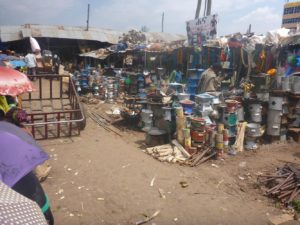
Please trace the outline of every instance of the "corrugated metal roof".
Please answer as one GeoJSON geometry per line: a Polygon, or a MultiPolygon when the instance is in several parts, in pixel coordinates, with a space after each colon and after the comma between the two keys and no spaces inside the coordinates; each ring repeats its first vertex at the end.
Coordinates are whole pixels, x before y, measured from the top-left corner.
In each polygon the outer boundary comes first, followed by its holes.
{"type": "Polygon", "coordinates": [[[94,41],[107,42],[112,44],[116,44],[120,35],[123,33],[121,32],[107,29],[95,28],[91,28],[87,31],[82,27],[58,26],[44,25],[40,25],[24,24],[26,25],[14,26],[0,26],[0,38],[2,42],[14,41],[23,39],[31,36],[36,38],[40,37],[57,38],[76,39],[81,40],[90,40],[94,41]]]}
{"type": "MultiPolygon", "coordinates": [[[[96,28],[91,28],[87,32],[84,27],[58,26],[48,25],[44,25],[24,24],[26,25],[12,26],[0,26],[0,40],[3,42],[15,41],[32,36],[33,37],[63,38],[70,39],[86,40],[90,40],[102,42],[107,42],[113,44],[117,44],[120,36],[124,33],[122,32],[108,29],[96,28]]],[[[182,40],[187,38],[183,35],[165,33],[153,32],[145,33],[148,42],[170,42],[182,40]]]]}

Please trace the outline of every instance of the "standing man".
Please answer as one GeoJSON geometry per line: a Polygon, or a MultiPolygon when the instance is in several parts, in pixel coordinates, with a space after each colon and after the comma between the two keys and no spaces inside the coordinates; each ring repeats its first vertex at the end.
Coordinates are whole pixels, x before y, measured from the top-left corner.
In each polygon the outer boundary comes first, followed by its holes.
{"type": "Polygon", "coordinates": [[[213,39],[215,39],[217,32],[217,22],[216,15],[214,14],[212,19],[211,22],[211,26],[210,37],[213,39]]]}
{"type": "Polygon", "coordinates": [[[215,64],[213,65],[205,71],[204,71],[198,84],[198,93],[211,92],[217,91],[217,90],[220,86],[223,79],[225,79],[221,76],[218,76],[221,71],[222,71],[222,67],[221,64],[215,64]]]}
{"type": "MultiPolygon", "coordinates": [[[[36,71],[37,63],[35,55],[33,53],[29,53],[26,55],[24,60],[27,65],[28,70],[27,74],[30,75],[34,75],[34,76],[36,75],[36,71]]],[[[31,79],[33,80],[37,79],[35,78],[35,77],[31,79]]]]}
{"type": "Polygon", "coordinates": [[[53,58],[52,62],[53,61],[54,70],[55,74],[59,74],[59,66],[61,63],[60,57],[56,54],[54,54],[53,58]]]}

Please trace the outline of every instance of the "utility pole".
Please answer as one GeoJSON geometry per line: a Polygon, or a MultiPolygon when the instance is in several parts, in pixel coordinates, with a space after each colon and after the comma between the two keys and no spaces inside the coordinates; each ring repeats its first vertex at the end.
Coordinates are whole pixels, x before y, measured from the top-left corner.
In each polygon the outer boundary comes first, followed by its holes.
{"type": "Polygon", "coordinates": [[[198,19],[199,17],[201,8],[202,0],[198,0],[196,12],[195,17],[195,19],[198,19]]]}
{"type": "Polygon", "coordinates": [[[251,34],[251,30],[252,26],[253,25],[249,24],[249,28],[248,29],[247,34],[251,34]]]}
{"type": "Polygon", "coordinates": [[[204,8],[203,17],[207,16],[206,15],[207,7],[207,0],[205,0],[204,8]]]}
{"type": "Polygon", "coordinates": [[[213,0],[207,0],[207,9],[206,16],[210,16],[211,15],[212,1],[213,0]]]}
{"type": "Polygon", "coordinates": [[[89,29],[89,23],[90,9],[90,4],[88,4],[87,17],[87,24],[86,31],[90,30],[89,29]]]}
{"type": "Polygon", "coordinates": [[[162,18],[162,32],[164,32],[164,13],[163,11],[162,18]]]}

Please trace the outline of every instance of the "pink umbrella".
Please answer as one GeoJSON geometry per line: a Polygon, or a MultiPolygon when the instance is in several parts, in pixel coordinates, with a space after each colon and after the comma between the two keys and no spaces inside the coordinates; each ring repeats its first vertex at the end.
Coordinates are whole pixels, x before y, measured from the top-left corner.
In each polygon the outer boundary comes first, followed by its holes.
{"type": "Polygon", "coordinates": [[[1,66],[0,67],[0,95],[6,95],[15,96],[19,95],[23,93],[30,92],[34,91],[35,89],[32,83],[25,74],[22,73],[16,70],[1,66]]]}

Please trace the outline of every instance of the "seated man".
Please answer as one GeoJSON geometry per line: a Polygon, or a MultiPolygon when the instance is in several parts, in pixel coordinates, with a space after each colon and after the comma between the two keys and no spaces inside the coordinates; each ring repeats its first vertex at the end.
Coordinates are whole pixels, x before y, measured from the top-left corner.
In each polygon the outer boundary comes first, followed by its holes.
{"type": "Polygon", "coordinates": [[[215,92],[220,86],[223,79],[224,81],[224,77],[223,76],[219,76],[219,73],[222,72],[222,68],[221,64],[214,64],[205,71],[204,71],[198,84],[198,89],[197,87],[198,93],[211,92],[215,92]]]}

